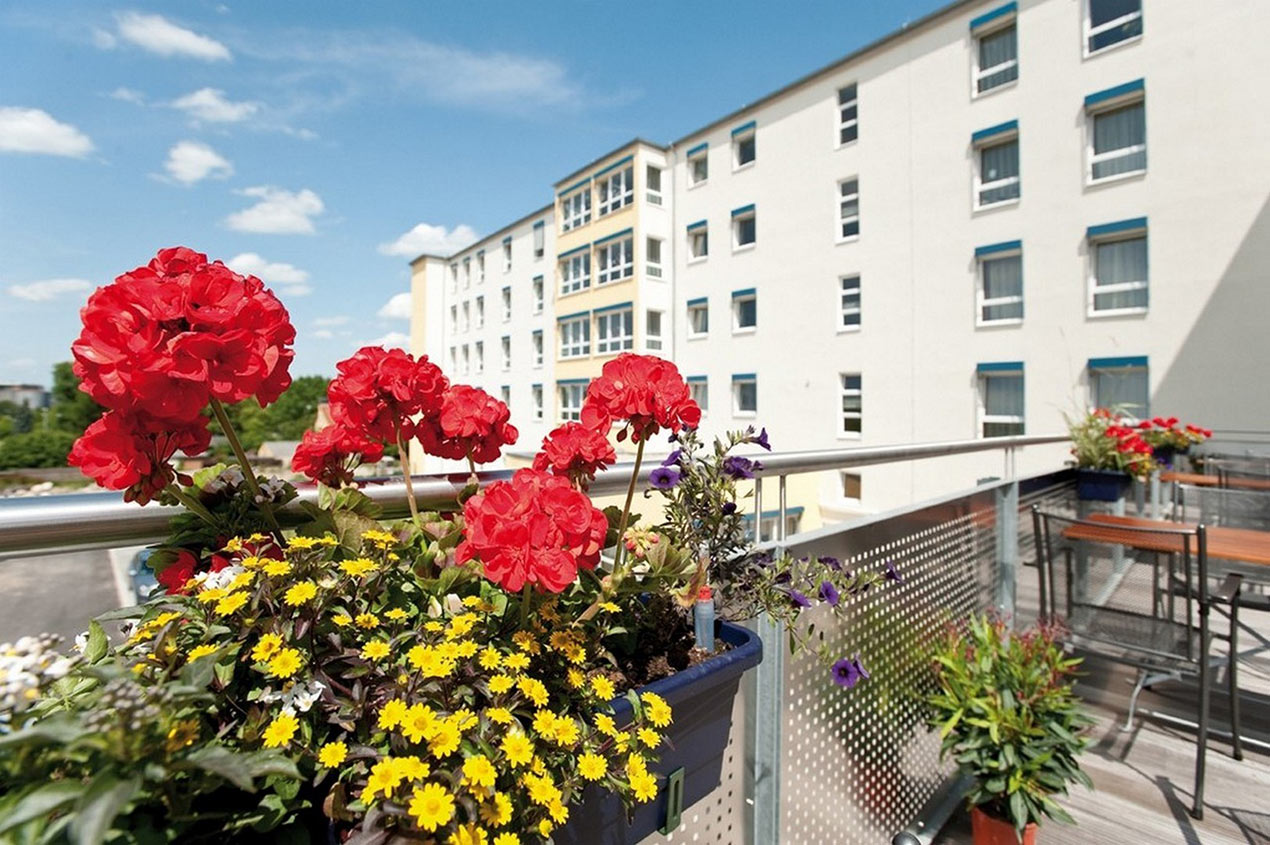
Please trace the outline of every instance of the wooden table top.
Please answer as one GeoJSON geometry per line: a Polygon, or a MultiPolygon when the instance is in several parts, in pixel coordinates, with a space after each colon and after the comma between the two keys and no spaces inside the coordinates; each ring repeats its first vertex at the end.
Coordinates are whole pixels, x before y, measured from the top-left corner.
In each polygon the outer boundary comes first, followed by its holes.
{"type": "MultiPolygon", "coordinates": [[[[1169,471],[1160,474],[1160,481],[1167,483],[1176,482],[1189,485],[1213,487],[1218,486],[1221,482],[1220,476],[1186,472],[1169,471]]],[[[1270,491],[1270,479],[1237,477],[1233,478],[1228,477],[1225,482],[1229,488],[1270,491]]]]}
{"type": "MultiPolygon", "coordinates": [[[[1145,550],[1169,553],[1181,553],[1189,535],[1175,532],[1195,529],[1195,524],[1181,523],[1105,514],[1092,514],[1087,521],[1098,525],[1076,523],[1066,527],[1063,532],[1064,537],[1109,543],[1118,543],[1145,550]],[[1116,530],[1122,527],[1137,529],[1155,529],[1153,533],[1116,530]]],[[[1270,565],[1270,532],[1247,529],[1213,526],[1206,529],[1208,557],[1270,565]]]]}

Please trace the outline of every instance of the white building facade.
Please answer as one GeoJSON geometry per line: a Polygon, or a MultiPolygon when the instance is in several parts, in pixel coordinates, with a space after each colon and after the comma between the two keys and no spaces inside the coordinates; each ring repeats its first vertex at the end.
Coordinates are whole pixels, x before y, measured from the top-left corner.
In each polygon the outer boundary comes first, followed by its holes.
{"type": "MultiPolygon", "coordinates": [[[[1263,80],[1270,76],[1270,5],[1244,0],[1202,6],[1173,0],[1038,0],[956,3],[664,148],[645,145],[665,161],[658,215],[641,213],[641,226],[667,226],[656,285],[641,274],[639,284],[668,295],[660,353],[674,358],[707,409],[704,427],[714,432],[761,423],[778,449],[818,449],[1062,431],[1064,415],[1095,405],[1122,405],[1137,416],[1173,415],[1211,427],[1231,439],[1268,428],[1270,351],[1261,340],[1270,308],[1269,113],[1263,80]]],[[[967,457],[824,476],[795,491],[804,508],[802,526],[927,498],[1001,472],[999,458],[967,457]]],[[[1054,466],[1066,451],[1058,447],[1022,453],[1020,471],[1054,466]]],[[[439,323],[431,287],[415,318],[442,332],[439,350],[453,344],[439,323]]],[[[545,304],[557,314],[573,313],[564,296],[545,304]]],[[[560,239],[560,196],[548,228],[560,239]]],[[[592,353],[585,361],[595,375],[606,356],[592,353]]],[[[548,429],[558,415],[544,409],[548,429]]]]}

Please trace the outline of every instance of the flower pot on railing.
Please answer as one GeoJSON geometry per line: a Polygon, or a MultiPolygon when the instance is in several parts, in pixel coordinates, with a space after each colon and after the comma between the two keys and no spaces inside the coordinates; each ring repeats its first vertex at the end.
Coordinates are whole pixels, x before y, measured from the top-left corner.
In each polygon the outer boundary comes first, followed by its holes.
{"type": "Polygon", "coordinates": [[[1012,822],[987,814],[977,806],[971,809],[972,837],[972,845],[1035,845],[1037,828],[1036,823],[1030,823],[1024,828],[1021,838],[1012,822]]]}
{"type": "Polygon", "coordinates": [[[1122,498],[1129,485],[1131,478],[1128,474],[1120,471],[1077,468],[1076,473],[1077,496],[1080,500],[1114,502],[1122,498]]]}
{"type": "MultiPolygon", "coordinates": [[[[762,661],[762,642],[754,632],[723,621],[716,625],[716,637],[731,647],[727,652],[636,690],[657,693],[671,705],[675,719],[666,733],[672,748],[663,747],[659,763],[649,769],[658,775],[659,791],[655,801],[637,805],[629,822],[622,801],[614,794],[595,787],[588,788],[580,805],[572,808],[568,822],[551,834],[556,845],[632,845],[658,831],[668,832],[678,827],[678,813],[710,794],[719,784],[732,723],[733,704],[743,673],[762,661]]],[[[631,705],[623,698],[612,701],[619,725],[631,718],[631,705]]]]}

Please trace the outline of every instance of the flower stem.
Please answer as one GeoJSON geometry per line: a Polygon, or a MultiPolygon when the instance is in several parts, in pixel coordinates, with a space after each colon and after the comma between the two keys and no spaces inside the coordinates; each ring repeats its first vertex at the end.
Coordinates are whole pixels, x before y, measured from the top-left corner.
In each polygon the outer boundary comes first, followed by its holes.
{"type": "Polygon", "coordinates": [[[527,630],[528,626],[529,614],[532,598],[532,585],[527,581],[522,590],[520,614],[520,630],[527,630]]]}
{"type": "Polygon", "coordinates": [[[417,528],[421,528],[420,516],[415,498],[411,476],[411,470],[408,449],[400,427],[396,426],[397,443],[399,450],[399,457],[402,463],[403,471],[403,477],[407,494],[407,500],[413,522],[417,528]]]}
{"type": "Polygon", "coordinates": [[[636,457],[629,484],[622,515],[619,525],[614,566],[614,578],[615,586],[619,584],[623,576],[619,575],[624,557],[624,535],[628,522],[635,489],[643,456],[646,438],[641,438],[637,446],[636,457]]]}
{"type": "Polygon", "coordinates": [[[174,481],[168,485],[168,491],[189,510],[198,516],[211,526],[216,526],[215,518],[207,508],[195,497],[182,490],[174,481]]]}
{"type": "Polygon", "coordinates": [[[278,542],[282,543],[282,531],[273,513],[270,503],[261,490],[254,471],[251,467],[240,441],[220,401],[213,397],[210,401],[211,408],[237,459],[243,472],[245,482],[275,535],[278,542]]]}

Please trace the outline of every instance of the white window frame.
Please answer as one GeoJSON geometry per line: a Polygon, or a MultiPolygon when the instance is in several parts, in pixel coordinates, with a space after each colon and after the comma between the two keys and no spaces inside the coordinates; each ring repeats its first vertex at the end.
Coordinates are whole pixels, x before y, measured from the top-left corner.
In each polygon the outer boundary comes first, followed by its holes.
{"type": "Polygon", "coordinates": [[[582,409],[588,384],[574,383],[568,384],[557,384],[557,393],[559,400],[559,422],[580,421],[582,409]]]}
{"type": "Polygon", "coordinates": [[[457,292],[459,288],[459,282],[458,263],[453,261],[450,265],[450,270],[451,282],[450,289],[452,293],[457,292]]]}
{"type": "Polygon", "coordinates": [[[862,306],[861,275],[858,273],[839,275],[838,306],[838,332],[857,332],[861,330],[862,318],[862,306]],[[853,293],[857,302],[856,306],[848,306],[843,301],[845,297],[853,293]],[[855,315],[855,322],[849,322],[848,317],[855,315]]]}
{"type": "Polygon", "coordinates": [[[754,249],[757,243],[757,218],[756,209],[752,209],[732,217],[732,253],[740,252],[754,249]],[[754,238],[750,242],[742,244],[740,240],[742,222],[752,221],[754,225],[754,238]]]}
{"type": "Polygon", "coordinates": [[[1146,173],[1147,165],[1145,161],[1141,168],[1096,178],[1094,176],[1094,168],[1096,164],[1146,152],[1148,146],[1145,139],[1145,93],[1140,91],[1131,97],[1109,101],[1086,110],[1086,169],[1085,176],[1087,185],[1100,185],[1140,176],[1146,173]],[[1094,151],[1096,121],[1099,116],[1104,116],[1134,106],[1142,107],[1144,116],[1144,142],[1099,154],[1094,151]]]}
{"type": "Polygon", "coordinates": [[[1144,30],[1136,35],[1125,38],[1095,50],[1091,50],[1091,41],[1093,37],[1103,32],[1143,18],[1143,4],[1139,1],[1139,7],[1137,11],[1106,22],[1095,27],[1091,25],[1092,15],[1092,0],[1083,0],[1083,40],[1082,47],[1083,53],[1086,58],[1099,55],[1122,46],[1134,43],[1142,39],[1144,30]]]}
{"type": "Polygon", "coordinates": [[[544,399],[543,384],[531,384],[531,399],[533,410],[533,417],[534,421],[541,421],[545,419],[544,399]]]}
{"type": "Polygon", "coordinates": [[[458,305],[453,303],[450,307],[450,330],[451,334],[457,334],[459,325],[458,316],[458,305]]]}
{"type": "Polygon", "coordinates": [[[857,241],[860,236],[860,201],[859,176],[851,176],[838,180],[835,194],[835,209],[834,218],[836,220],[835,243],[843,243],[857,241]],[[854,215],[845,214],[843,210],[843,202],[854,198],[856,205],[856,211],[854,215]],[[843,234],[844,225],[854,222],[856,230],[853,234],[843,234]],[[843,193],[844,189],[853,184],[855,189],[849,193],[843,193]]]}
{"type": "Polygon", "coordinates": [[[465,300],[462,304],[461,314],[460,331],[465,332],[469,331],[471,324],[470,302],[465,300]]]}
{"type": "Polygon", "coordinates": [[[708,224],[687,230],[688,240],[688,256],[687,263],[692,263],[701,262],[707,260],[709,256],[709,249],[708,224]],[[702,239],[703,250],[699,255],[696,251],[697,239],[699,235],[702,239]]]}
{"type": "Polygon", "coordinates": [[[634,202],[634,184],[633,165],[628,164],[619,168],[615,172],[605,175],[597,180],[597,218],[616,212],[634,202]]]}
{"type": "Polygon", "coordinates": [[[757,160],[757,149],[756,126],[734,135],[731,139],[731,148],[732,172],[738,172],[753,167],[757,160]],[[749,161],[742,163],[740,159],[742,144],[746,141],[753,141],[753,156],[749,161]]]}
{"type": "Polygon", "coordinates": [[[753,334],[757,328],[758,313],[757,308],[757,295],[755,291],[738,295],[733,295],[731,311],[732,321],[732,335],[753,334]],[[754,324],[749,326],[740,325],[741,305],[747,302],[754,302],[754,324]]]}
{"type": "Polygon", "coordinates": [[[709,161],[708,156],[709,150],[708,147],[700,152],[690,156],[686,159],[687,167],[687,179],[689,189],[698,187],[707,184],[709,180],[709,161]],[[704,166],[704,174],[700,179],[696,178],[697,174],[696,162],[702,162],[704,166]]]}
{"type": "Polygon", "coordinates": [[[545,281],[543,276],[537,276],[531,281],[533,298],[533,314],[541,314],[544,308],[545,288],[545,281]]]}
{"type": "Polygon", "coordinates": [[[973,99],[988,96],[996,92],[1008,89],[1018,83],[1018,38],[1017,15],[1012,13],[998,21],[994,21],[973,33],[971,94],[973,99]],[[987,37],[995,36],[1010,28],[1014,29],[1015,37],[1015,58],[987,68],[980,67],[980,41],[987,37]],[[1002,72],[1012,67],[1016,68],[1016,74],[1013,78],[981,91],[979,87],[980,80],[1002,72]]]}
{"type": "Polygon", "coordinates": [[[1017,378],[1025,384],[1023,370],[1004,370],[995,372],[978,372],[977,377],[977,420],[976,439],[987,439],[1006,436],[1018,436],[1026,433],[1026,393],[1024,393],[1025,402],[1023,415],[989,414],[987,407],[988,380],[995,378],[1017,378]],[[1022,430],[1016,435],[987,435],[983,429],[989,424],[1016,424],[1022,426],[1022,430]]]}
{"type": "Polygon", "coordinates": [[[1149,238],[1147,229],[1134,229],[1087,239],[1088,253],[1087,316],[1097,318],[1144,314],[1149,310],[1150,274],[1149,238]],[[1144,239],[1148,251],[1147,262],[1147,279],[1144,280],[1103,285],[1098,285],[1097,245],[1139,239],[1144,239]],[[1148,305],[1127,308],[1095,309],[1095,295],[1126,292],[1145,289],[1148,294],[1148,305]]]}
{"type": "MultiPolygon", "coordinates": [[[[1024,317],[989,319],[984,316],[987,308],[1013,304],[1017,303],[1022,307],[1024,300],[1022,290],[1018,296],[986,297],[985,266],[988,262],[1016,257],[1022,263],[1022,248],[986,253],[976,257],[976,326],[984,327],[1018,325],[1023,323],[1024,317]]],[[[1020,265],[1020,276],[1023,269],[1020,265]]]]}
{"type": "Polygon", "coordinates": [[[838,385],[838,438],[843,439],[861,439],[863,427],[862,375],[859,371],[839,374],[838,385]],[[851,397],[859,399],[859,410],[853,411],[848,411],[843,408],[844,400],[851,397]],[[846,381],[849,377],[859,379],[859,387],[849,388],[846,381]],[[847,425],[848,420],[856,420],[859,425],[859,430],[850,430],[847,425]]]}
{"type": "Polygon", "coordinates": [[[543,258],[545,254],[545,222],[539,222],[532,227],[534,260],[539,260],[543,258]]]}
{"type": "Polygon", "coordinates": [[[505,240],[502,245],[504,261],[504,265],[503,269],[504,273],[510,272],[512,268],[512,240],[505,240]]]}
{"type": "Polygon", "coordinates": [[[595,314],[595,355],[611,355],[634,349],[634,311],[632,307],[605,311],[595,314]]]}
{"type": "Polygon", "coordinates": [[[589,288],[591,280],[591,254],[589,249],[561,259],[559,261],[561,280],[559,291],[561,296],[579,292],[589,288]]]}
{"type": "Polygon", "coordinates": [[[709,302],[704,302],[688,303],[686,310],[686,324],[687,338],[690,340],[707,338],[709,334],[709,302]],[[695,331],[693,313],[699,311],[705,313],[706,319],[706,331],[695,331]]]}
{"type": "Polygon", "coordinates": [[[507,322],[511,320],[512,314],[512,290],[510,286],[504,286],[501,291],[502,317],[503,322],[507,322]]]}
{"type": "Polygon", "coordinates": [[[461,348],[461,371],[464,375],[470,372],[470,349],[469,344],[464,343],[461,348]]]}
{"type": "Polygon", "coordinates": [[[477,283],[482,285],[485,281],[485,254],[479,251],[476,257],[477,261],[477,283]]]}
{"type": "Polygon", "coordinates": [[[531,335],[531,339],[534,355],[532,367],[536,368],[541,368],[544,363],[544,334],[542,330],[534,330],[531,335]]]}
{"type": "Polygon", "coordinates": [[[1018,204],[1021,199],[1021,150],[1019,134],[1016,129],[1000,135],[995,135],[974,146],[973,166],[974,170],[974,180],[973,207],[974,211],[1003,208],[1018,204]],[[986,182],[982,178],[982,153],[986,150],[1012,143],[1019,149],[1019,166],[1016,175],[986,182]],[[1018,185],[1019,189],[1016,196],[990,203],[981,203],[983,192],[1004,187],[1012,184],[1018,185]]]}
{"type": "Polygon", "coordinates": [[[646,187],[645,192],[646,200],[650,205],[661,206],[664,204],[664,200],[661,188],[661,182],[664,176],[662,168],[650,163],[646,163],[645,168],[645,181],[646,187]],[[658,188],[654,189],[651,185],[652,180],[651,177],[653,173],[657,173],[658,184],[658,188]]]}
{"type": "Polygon", "coordinates": [[[501,338],[502,371],[507,371],[511,369],[511,337],[506,335],[501,338]]]}
{"type": "Polygon", "coordinates": [[[590,313],[560,321],[557,328],[559,339],[559,349],[558,356],[560,360],[568,360],[589,357],[591,353],[591,318],[590,313]]]}
{"type": "Polygon", "coordinates": [[[458,350],[456,346],[449,346],[449,354],[450,368],[452,372],[459,372],[459,365],[458,350]]]}
{"type": "Polygon", "coordinates": [[[596,247],[596,262],[597,266],[596,279],[597,286],[616,282],[631,278],[634,274],[634,237],[628,236],[608,242],[596,247]]]}
{"type": "Polygon", "coordinates": [[[841,148],[856,143],[858,139],[858,101],[859,95],[858,82],[853,82],[837,89],[837,118],[835,140],[836,138],[835,148],[841,148]],[[852,138],[843,141],[843,133],[849,129],[854,133],[852,138]],[[844,101],[843,97],[848,90],[852,88],[851,99],[844,101]],[[848,110],[855,108],[855,117],[846,117],[848,110]]]}
{"type": "Polygon", "coordinates": [[[665,315],[663,311],[656,309],[645,309],[645,318],[644,347],[647,352],[659,352],[664,350],[665,315]],[[652,331],[654,320],[656,324],[656,332],[652,331]]]}
{"type": "Polygon", "coordinates": [[[703,417],[707,416],[709,408],[709,399],[708,378],[703,377],[699,378],[689,378],[687,382],[692,400],[697,403],[703,417]]]}
{"type": "Polygon", "coordinates": [[[756,417],[758,412],[757,376],[749,376],[744,378],[732,378],[732,406],[733,416],[739,418],[747,418],[756,417]],[[754,408],[749,410],[741,409],[741,386],[751,383],[754,387],[754,408]]]}
{"type": "Polygon", "coordinates": [[[484,327],[485,318],[484,299],[484,295],[475,297],[475,315],[474,322],[476,330],[484,327]]]}
{"type": "Polygon", "coordinates": [[[506,405],[510,406],[511,402],[511,390],[510,385],[504,385],[500,387],[500,397],[502,402],[506,405]]]}
{"type": "Polygon", "coordinates": [[[663,279],[663,266],[661,262],[663,250],[663,243],[662,239],[651,237],[646,237],[645,253],[646,275],[650,278],[663,279]],[[653,251],[652,247],[656,243],[657,260],[654,261],[652,255],[653,251]]]}
{"type": "Polygon", "coordinates": [[[1089,393],[1088,397],[1089,407],[1091,411],[1098,407],[1098,380],[1102,374],[1119,374],[1140,373],[1145,381],[1145,393],[1147,405],[1140,409],[1127,408],[1122,406],[1117,409],[1128,421],[1136,422],[1141,419],[1150,419],[1150,368],[1149,363],[1145,366],[1140,365],[1107,367],[1086,367],[1089,393]]]}
{"type": "Polygon", "coordinates": [[[463,286],[465,290],[471,287],[471,260],[469,256],[463,260],[464,281],[463,286]]]}
{"type": "Polygon", "coordinates": [[[479,374],[484,372],[484,345],[483,341],[476,341],[474,345],[474,365],[475,373],[479,374]]]}
{"type": "Polygon", "coordinates": [[[564,233],[580,227],[589,223],[591,219],[591,187],[589,184],[562,197],[560,201],[561,209],[561,228],[564,233]]]}

